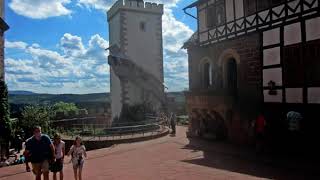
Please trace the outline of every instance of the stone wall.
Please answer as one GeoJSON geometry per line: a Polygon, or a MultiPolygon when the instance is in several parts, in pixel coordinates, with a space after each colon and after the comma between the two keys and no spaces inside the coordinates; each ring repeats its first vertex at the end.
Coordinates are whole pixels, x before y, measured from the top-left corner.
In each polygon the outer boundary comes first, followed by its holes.
{"type": "Polygon", "coordinates": [[[189,59],[189,73],[190,89],[201,89],[201,79],[200,64],[202,59],[207,58],[215,65],[214,70],[221,72],[222,70],[221,64],[219,64],[219,59],[221,59],[221,55],[225,50],[232,49],[240,56],[240,64],[238,64],[238,70],[239,72],[238,77],[240,82],[239,85],[241,89],[241,87],[260,86],[262,79],[261,80],[262,74],[261,46],[260,33],[254,33],[249,35],[240,37],[236,39],[225,41],[208,46],[204,47],[195,47],[188,49],[189,59]]]}
{"type": "Polygon", "coordinates": [[[213,65],[213,74],[217,75],[216,79],[221,82],[215,83],[214,89],[224,89],[223,84],[224,80],[223,73],[224,60],[222,56],[223,52],[231,50],[238,55],[239,61],[237,65],[238,86],[238,92],[239,102],[246,104],[249,103],[257,103],[259,104],[262,100],[262,92],[261,88],[262,78],[262,71],[261,46],[261,41],[259,33],[255,33],[235,39],[215,44],[207,47],[201,48],[198,47],[189,49],[189,83],[191,91],[206,90],[202,86],[202,78],[203,70],[201,69],[201,65],[203,58],[208,59],[213,65]]]}
{"type": "Polygon", "coordinates": [[[3,33],[1,29],[0,30],[0,80],[4,80],[4,44],[3,33]]]}
{"type": "Polygon", "coordinates": [[[189,59],[189,78],[191,94],[188,99],[188,107],[189,117],[192,117],[192,111],[196,109],[205,109],[208,111],[215,111],[225,118],[226,125],[228,126],[229,136],[233,141],[241,143],[246,143],[248,140],[250,121],[254,119],[262,102],[262,92],[261,88],[262,78],[261,40],[261,35],[258,33],[253,33],[238,38],[221,42],[205,47],[192,47],[188,49],[189,59]],[[225,61],[230,58],[234,58],[237,63],[237,76],[238,80],[237,99],[233,98],[232,103],[225,103],[228,102],[225,98],[230,98],[226,94],[226,89],[225,85],[227,80],[224,75],[225,71],[225,61]],[[213,87],[205,88],[202,86],[203,80],[203,72],[202,63],[209,61],[213,66],[212,74],[216,74],[216,82],[213,87]],[[212,97],[219,106],[213,106],[205,102],[200,100],[212,97]],[[206,91],[207,95],[197,95],[197,93],[202,91],[206,91]],[[224,97],[221,101],[219,97],[224,97]],[[192,95],[195,91],[196,93],[192,95]]]}
{"type": "Polygon", "coordinates": [[[0,17],[3,18],[4,16],[4,0],[0,0],[0,17]]]}

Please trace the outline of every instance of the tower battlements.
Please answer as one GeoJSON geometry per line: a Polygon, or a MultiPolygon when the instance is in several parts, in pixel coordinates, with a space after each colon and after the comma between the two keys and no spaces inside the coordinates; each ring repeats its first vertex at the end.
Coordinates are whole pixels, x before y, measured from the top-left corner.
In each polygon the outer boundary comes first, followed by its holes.
{"type": "Polygon", "coordinates": [[[160,4],[148,2],[141,2],[126,0],[118,0],[118,1],[114,3],[107,13],[108,19],[109,21],[119,10],[123,9],[124,10],[128,10],[144,12],[158,14],[163,14],[163,4],[160,4]]]}

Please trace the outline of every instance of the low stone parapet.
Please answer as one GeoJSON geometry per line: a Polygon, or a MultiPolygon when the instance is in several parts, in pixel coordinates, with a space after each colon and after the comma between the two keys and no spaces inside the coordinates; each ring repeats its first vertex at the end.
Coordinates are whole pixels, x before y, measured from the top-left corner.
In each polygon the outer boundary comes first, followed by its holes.
{"type": "MultiPolygon", "coordinates": [[[[158,131],[143,133],[129,135],[117,136],[94,136],[96,137],[90,136],[86,137],[82,137],[82,140],[87,150],[92,150],[104,148],[109,147],[115,144],[131,143],[136,142],[149,140],[165,136],[169,134],[169,130],[166,126],[158,131]]],[[[73,143],[74,143],[75,135],[74,137],[68,136],[62,136],[63,140],[66,144],[66,151],[68,151],[73,143]]]]}

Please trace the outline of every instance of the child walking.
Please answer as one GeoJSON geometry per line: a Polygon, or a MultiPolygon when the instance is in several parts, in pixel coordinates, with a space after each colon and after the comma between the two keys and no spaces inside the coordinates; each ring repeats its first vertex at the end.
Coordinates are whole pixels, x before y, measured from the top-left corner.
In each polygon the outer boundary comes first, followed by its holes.
{"type": "Polygon", "coordinates": [[[84,146],[80,137],[78,135],[75,139],[74,143],[71,147],[67,155],[70,156],[71,154],[71,161],[73,165],[74,175],[75,180],[82,180],[82,172],[84,161],[84,157],[87,157],[85,146],[84,146]]]}
{"type": "Polygon", "coordinates": [[[61,138],[59,134],[55,134],[54,137],[54,142],[53,142],[55,149],[55,157],[56,161],[52,164],[50,169],[53,173],[53,180],[57,180],[57,175],[58,171],[60,175],[60,180],[63,180],[63,165],[65,153],[65,142],[61,140],[61,138]]]}

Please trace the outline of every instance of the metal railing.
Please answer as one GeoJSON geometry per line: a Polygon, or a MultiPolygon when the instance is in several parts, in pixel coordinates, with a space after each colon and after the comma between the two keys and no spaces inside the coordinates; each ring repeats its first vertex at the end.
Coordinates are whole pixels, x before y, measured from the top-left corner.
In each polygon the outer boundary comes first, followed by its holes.
{"type": "Polygon", "coordinates": [[[84,141],[97,140],[109,140],[120,139],[131,138],[135,136],[138,137],[143,137],[147,135],[155,135],[164,132],[168,125],[168,118],[150,117],[149,116],[149,120],[138,122],[130,122],[116,123],[116,126],[109,127],[105,124],[74,124],[66,130],[64,129],[61,130],[65,136],[65,138],[74,138],[75,136],[80,135],[84,141]]]}

